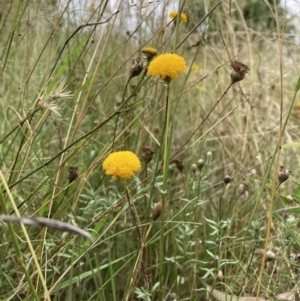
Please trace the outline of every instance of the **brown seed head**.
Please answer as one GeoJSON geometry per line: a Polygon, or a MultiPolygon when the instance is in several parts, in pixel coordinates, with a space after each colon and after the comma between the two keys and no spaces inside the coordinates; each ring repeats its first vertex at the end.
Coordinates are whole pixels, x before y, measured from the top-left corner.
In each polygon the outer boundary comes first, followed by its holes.
{"type": "Polygon", "coordinates": [[[69,184],[76,180],[77,179],[79,175],[79,171],[78,167],[70,166],[68,168],[69,176],[68,174],[69,184]]]}
{"type": "Polygon", "coordinates": [[[146,64],[139,59],[141,58],[137,58],[132,60],[132,63],[130,71],[130,75],[129,79],[130,79],[137,76],[144,70],[147,68],[146,64]]]}
{"type": "Polygon", "coordinates": [[[231,177],[228,175],[227,175],[224,177],[224,181],[225,185],[229,184],[231,181],[231,177]]]}
{"type": "Polygon", "coordinates": [[[279,186],[289,178],[289,177],[292,173],[292,172],[283,166],[280,166],[279,172],[278,175],[278,183],[279,181],[278,186],[279,186]]]}
{"type": "Polygon", "coordinates": [[[231,70],[231,74],[230,72],[231,79],[231,83],[233,84],[244,79],[245,75],[249,70],[249,67],[241,62],[236,60],[232,60],[234,61],[231,61],[231,66],[230,64],[231,70]]]}
{"type": "Polygon", "coordinates": [[[142,148],[143,154],[142,156],[146,163],[147,164],[153,159],[153,155],[155,152],[156,151],[152,148],[147,146],[142,148]]]}
{"type": "Polygon", "coordinates": [[[179,171],[182,172],[184,167],[183,161],[183,157],[181,156],[177,156],[179,157],[176,157],[171,160],[170,159],[170,163],[175,163],[176,166],[179,171]]]}

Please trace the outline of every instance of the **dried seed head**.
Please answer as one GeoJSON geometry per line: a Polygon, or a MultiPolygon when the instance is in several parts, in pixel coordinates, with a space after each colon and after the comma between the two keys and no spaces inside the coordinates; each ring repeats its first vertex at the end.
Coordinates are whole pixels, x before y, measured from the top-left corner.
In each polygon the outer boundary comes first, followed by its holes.
{"type": "Polygon", "coordinates": [[[195,173],[196,173],[197,169],[197,165],[196,164],[192,164],[191,167],[192,172],[195,173]]]}
{"type": "Polygon", "coordinates": [[[234,61],[231,61],[231,66],[230,64],[231,70],[231,74],[230,72],[231,79],[231,83],[233,84],[244,79],[245,75],[249,70],[249,67],[241,62],[236,60],[232,60],[234,61]]]}
{"type": "Polygon", "coordinates": [[[246,196],[247,198],[248,194],[249,194],[247,188],[248,190],[248,185],[244,183],[240,183],[237,189],[237,194],[240,198],[240,196],[246,196]]]}
{"type": "Polygon", "coordinates": [[[63,99],[69,99],[73,97],[73,95],[69,92],[71,91],[65,91],[67,86],[66,87],[66,82],[67,81],[63,80],[62,81],[54,86],[52,90],[49,94],[43,93],[39,94],[39,96],[37,106],[42,109],[46,109],[51,111],[53,113],[61,117],[60,112],[59,114],[60,108],[57,103],[58,103],[58,100],[63,99]]]}
{"type": "Polygon", "coordinates": [[[184,167],[183,161],[183,157],[179,156],[177,157],[176,157],[171,160],[170,159],[170,163],[175,163],[176,166],[179,171],[182,172],[184,167]]]}
{"type": "Polygon", "coordinates": [[[203,159],[199,159],[197,163],[199,171],[200,170],[201,171],[204,166],[205,163],[203,159]]]}
{"type": "Polygon", "coordinates": [[[139,59],[141,58],[137,58],[132,60],[132,63],[130,71],[130,75],[129,80],[134,77],[138,76],[141,72],[147,68],[146,64],[139,59]]]}
{"type": "Polygon", "coordinates": [[[76,180],[77,179],[79,175],[79,171],[78,167],[70,166],[68,168],[69,176],[68,174],[69,184],[76,180]]]}
{"type": "Polygon", "coordinates": [[[283,166],[280,166],[280,167],[278,175],[278,187],[289,178],[289,177],[292,173],[292,172],[283,166]]]}
{"type": "Polygon", "coordinates": [[[157,220],[160,217],[161,213],[162,204],[163,203],[159,202],[155,204],[154,205],[152,212],[152,217],[153,221],[157,220]]]}
{"type": "Polygon", "coordinates": [[[147,146],[142,148],[143,154],[142,156],[146,163],[147,164],[153,159],[153,155],[155,152],[156,151],[152,148],[147,146]]]}
{"type": "Polygon", "coordinates": [[[229,184],[231,181],[231,177],[228,175],[227,175],[224,177],[224,181],[225,185],[229,184]]]}

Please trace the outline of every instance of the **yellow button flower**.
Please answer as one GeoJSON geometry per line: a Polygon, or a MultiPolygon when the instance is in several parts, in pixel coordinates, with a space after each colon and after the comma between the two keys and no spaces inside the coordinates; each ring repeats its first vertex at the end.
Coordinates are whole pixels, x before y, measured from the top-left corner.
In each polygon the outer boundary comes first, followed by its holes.
{"type": "MultiPolygon", "coordinates": [[[[187,18],[186,14],[182,13],[180,15],[180,23],[185,23],[187,22],[187,18]]],[[[173,19],[174,19],[175,22],[178,14],[178,11],[172,11],[171,13],[170,11],[169,17],[173,19]]]]}
{"type": "Polygon", "coordinates": [[[123,179],[131,179],[135,174],[137,172],[141,169],[141,164],[139,158],[133,153],[129,151],[117,151],[119,152],[114,152],[108,155],[108,157],[104,160],[103,164],[103,168],[107,176],[108,175],[109,175],[123,179]]]}
{"type": "Polygon", "coordinates": [[[142,52],[145,54],[151,54],[153,56],[158,54],[157,49],[152,47],[144,47],[143,49],[142,47],[142,52]]]}
{"type": "Polygon", "coordinates": [[[152,47],[145,47],[141,49],[143,50],[142,51],[146,56],[148,60],[148,62],[152,60],[156,55],[158,55],[157,49],[152,47]]]}
{"type": "Polygon", "coordinates": [[[153,77],[160,75],[162,79],[169,81],[170,80],[175,79],[177,78],[179,73],[185,71],[186,67],[186,63],[183,57],[179,56],[180,55],[170,53],[166,53],[166,54],[159,55],[154,59],[153,59],[149,65],[148,70],[149,75],[153,77]]]}

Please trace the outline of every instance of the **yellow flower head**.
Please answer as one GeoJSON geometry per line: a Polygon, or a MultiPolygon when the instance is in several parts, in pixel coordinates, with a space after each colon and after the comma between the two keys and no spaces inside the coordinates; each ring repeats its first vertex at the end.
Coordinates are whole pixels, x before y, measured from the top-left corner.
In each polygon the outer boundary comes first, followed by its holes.
{"type": "Polygon", "coordinates": [[[117,151],[119,152],[114,152],[108,155],[108,157],[104,160],[103,164],[103,168],[107,176],[108,175],[109,175],[123,179],[128,179],[132,178],[135,174],[137,172],[141,169],[141,164],[139,158],[133,153],[129,151],[117,151]]]}
{"type": "Polygon", "coordinates": [[[166,53],[165,54],[159,55],[153,60],[151,62],[149,65],[148,70],[149,75],[153,77],[160,75],[162,79],[167,80],[175,79],[177,78],[179,73],[185,71],[186,67],[186,63],[183,57],[180,56],[176,54],[166,53]]]}
{"type": "MultiPolygon", "coordinates": [[[[180,23],[185,23],[187,22],[187,18],[186,14],[182,13],[180,15],[180,23]]],[[[172,11],[171,13],[170,11],[169,17],[175,20],[173,21],[176,21],[176,18],[178,14],[178,11],[172,11]]]]}
{"type": "Polygon", "coordinates": [[[150,61],[157,55],[158,55],[157,49],[152,47],[144,47],[142,50],[142,51],[146,56],[148,60],[149,61],[150,61]]]}
{"type": "Polygon", "coordinates": [[[143,49],[142,47],[142,52],[147,55],[147,54],[156,55],[158,54],[157,49],[152,47],[144,47],[143,49]]]}

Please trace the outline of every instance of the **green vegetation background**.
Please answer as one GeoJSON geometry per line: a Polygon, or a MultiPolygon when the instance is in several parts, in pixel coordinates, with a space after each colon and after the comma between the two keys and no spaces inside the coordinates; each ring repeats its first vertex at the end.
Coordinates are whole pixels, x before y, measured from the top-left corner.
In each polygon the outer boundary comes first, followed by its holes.
{"type": "Polygon", "coordinates": [[[112,1],[0,0],[0,7],[0,138],[1,182],[0,207],[2,215],[18,215],[31,218],[44,217],[69,223],[87,231],[93,236],[93,242],[74,234],[45,227],[39,228],[1,221],[0,276],[0,300],[206,300],[210,299],[200,279],[204,280],[220,291],[242,296],[265,296],[270,298],[287,291],[297,292],[299,260],[299,212],[300,190],[298,178],[300,105],[297,94],[299,87],[299,32],[296,24],[300,21],[297,12],[289,11],[277,1],[184,0],[178,1],[112,1]],[[169,103],[170,115],[167,146],[162,143],[165,127],[166,83],[159,78],[150,78],[146,71],[130,79],[132,60],[139,58],[147,64],[142,48],[148,46],[155,47],[159,53],[175,52],[186,59],[187,70],[170,84],[169,103]],[[135,178],[126,182],[105,176],[101,163],[112,150],[131,150],[142,160],[142,168],[135,178]],[[250,69],[243,80],[230,86],[230,62],[235,59],[248,65],[250,69]],[[167,17],[172,9],[187,14],[188,22],[182,24],[167,17]],[[167,202],[162,218],[152,218],[163,198],[167,202]],[[167,176],[161,172],[165,153],[170,160],[167,176]],[[145,160],[145,151],[150,148],[155,151],[152,161],[145,160]]]}

